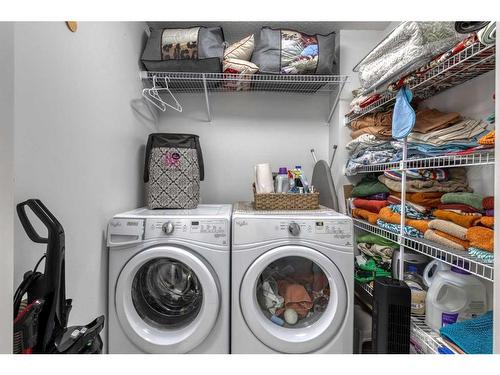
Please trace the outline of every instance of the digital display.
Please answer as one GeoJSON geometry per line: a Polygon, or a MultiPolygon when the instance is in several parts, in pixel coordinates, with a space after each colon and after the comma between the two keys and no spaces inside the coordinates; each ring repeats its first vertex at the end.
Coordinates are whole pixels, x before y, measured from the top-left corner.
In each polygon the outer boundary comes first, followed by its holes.
{"type": "Polygon", "coordinates": [[[192,221],[191,224],[193,226],[199,226],[199,221],[192,221]]]}

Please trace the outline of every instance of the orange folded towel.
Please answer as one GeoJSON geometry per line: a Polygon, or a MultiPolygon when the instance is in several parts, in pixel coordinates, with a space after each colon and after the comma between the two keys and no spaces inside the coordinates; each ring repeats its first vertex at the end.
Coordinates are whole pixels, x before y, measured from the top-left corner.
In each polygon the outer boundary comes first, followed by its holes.
{"type": "Polygon", "coordinates": [[[460,239],[458,238],[441,231],[437,230],[434,231],[434,232],[441,237],[445,238],[460,245],[464,248],[464,250],[468,249],[469,245],[469,241],[460,239]]]}
{"type": "MultiPolygon", "coordinates": [[[[413,203],[423,206],[431,208],[437,208],[441,203],[441,196],[445,193],[439,192],[417,192],[413,193],[406,193],[407,200],[413,203]]],[[[391,191],[391,195],[394,195],[400,198],[402,193],[396,192],[391,191]]]]}
{"type": "Polygon", "coordinates": [[[486,227],[493,229],[494,227],[494,217],[490,216],[482,216],[477,224],[480,224],[486,227]]]}
{"type": "Polygon", "coordinates": [[[478,140],[478,144],[483,145],[494,145],[495,143],[495,130],[492,130],[484,136],[478,140]]]}
{"type": "Polygon", "coordinates": [[[475,225],[480,220],[480,216],[462,215],[451,211],[441,210],[438,209],[433,211],[433,215],[438,219],[447,220],[466,228],[469,228],[475,225]]]}
{"type": "Polygon", "coordinates": [[[360,198],[355,198],[353,201],[354,207],[364,209],[371,212],[378,213],[380,210],[382,208],[389,205],[389,202],[386,200],[371,200],[360,198]]]}
{"type": "MultiPolygon", "coordinates": [[[[400,214],[393,212],[389,207],[385,207],[380,210],[379,214],[379,218],[384,221],[389,223],[396,224],[401,224],[401,218],[400,214]]],[[[424,220],[418,220],[406,218],[405,220],[405,224],[414,228],[423,233],[425,233],[428,229],[428,222],[430,221],[424,220]]]]}
{"type": "Polygon", "coordinates": [[[456,241],[443,236],[443,234],[446,235],[446,233],[432,230],[433,229],[429,229],[429,230],[425,232],[424,237],[426,239],[433,242],[455,249],[464,251],[468,248],[462,244],[456,242],[456,241]]]}
{"type": "Polygon", "coordinates": [[[378,218],[378,214],[362,209],[356,208],[355,208],[352,211],[353,218],[354,217],[360,219],[366,220],[371,224],[375,226],[378,218]]]}
{"type": "Polygon", "coordinates": [[[469,241],[471,247],[476,247],[483,250],[491,252],[495,251],[494,250],[494,230],[487,228],[479,226],[475,226],[468,229],[467,234],[467,238],[469,241]]]}

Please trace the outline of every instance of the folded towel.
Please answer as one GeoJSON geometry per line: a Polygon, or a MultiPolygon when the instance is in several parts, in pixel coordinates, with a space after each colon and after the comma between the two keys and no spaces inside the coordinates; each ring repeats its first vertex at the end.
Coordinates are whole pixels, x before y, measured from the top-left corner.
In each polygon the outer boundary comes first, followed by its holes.
{"type": "Polygon", "coordinates": [[[481,260],[485,263],[489,264],[493,264],[494,262],[494,254],[490,252],[482,250],[478,248],[473,247],[469,247],[468,252],[468,254],[481,260]]]}
{"type": "Polygon", "coordinates": [[[476,226],[468,229],[467,232],[467,239],[470,243],[470,246],[481,249],[486,251],[493,252],[494,250],[494,230],[484,227],[476,226]]]}
{"type": "MultiPolygon", "coordinates": [[[[413,209],[410,205],[406,204],[405,205],[405,216],[406,218],[415,219],[426,219],[429,217],[428,216],[424,214],[413,209]]],[[[401,214],[401,204],[390,204],[389,207],[392,211],[396,213],[401,214]]]]}
{"type": "Polygon", "coordinates": [[[365,199],[372,200],[387,200],[389,193],[377,193],[379,194],[375,194],[364,197],[365,199]]]}
{"type": "MultiPolygon", "coordinates": [[[[466,179],[451,179],[447,181],[427,180],[408,180],[406,183],[407,192],[441,192],[445,193],[450,192],[466,192],[470,190],[466,179]]],[[[401,184],[399,181],[395,181],[381,174],[378,178],[380,182],[386,186],[391,190],[401,192],[401,184]]]]}
{"type": "Polygon", "coordinates": [[[493,350],[493,312],[490,311],[485,314],[478,317],[460,322],[447,325],[440,329],[440,333],[444,338],[448,339],[457,345],[468,354],[492,354],[493,350]]]}
{"type": "MultiPolygon", "coordinates": [[[[418,204],[407,201],[406,205],[410,207],[414,210],[423,214],[427,214],[430,210],[429,208],[418,204]]],[[[390,194],[388,198],[387,199],[388,202],[392,204],[400,204],[402,200],[398,197],[391,195],[390,194]]]]}
{"type": "MultiPolygon", "coordinates": [[[[441,205],[441,196],[445,193],[439,192],[420,192],[408,193],[407,191],[406,197],[407,201],[426,207],[433,208],[437,208],[440,203],[441,205]]],[[[391,191],[391,195],[401,198],[401,192],[391,191]]]]}
{"type": "Polygon", "coordinates": [[[381,209],[389,204],[387,201],[375,200],[370,200],[359,198],[355,198],[353,201],[354,206],[357,208],[363,209],[371,212],[378,213],[381,209]]]}
{"type": "Polygon", "coordinates": [[[439,219],[435,219],[430,221],[428,225],[429,229],[437,230],[448,234],[454,237],[462,240],[466,240],[467,229],[461,226],[449,221],[439,219]]]}
{"type": "Polygon", "coordinates": [[[493,217],[494,215],[494,209],[489,209],[485,210],[485,216],[493,217]]]}
{"type": "Polygon", "coordinates": [[[352,216],[355,218],[362,219],[368,221],[370,224],[375,225],[378,218],[378,214],[363,209],[355,208],[352,211],[352,216]]]}
{"type": "Polygon", "coordinates": [[[478,144],[485,145],[494,145],[495,143],[495,130],[492,130],[484,136],[482,137],[478,140],[478,144]]]}
{"type": "MultiPolygon", "coordinates": [[[[387,223],[397,224],[401,224],[401,215],[392,211],[389,207],[385,207],[380,210],[379,215],[379,219],[387,223]]],[[[428,221],[424,220],[417,220],[405,218],[405,226],[409,226],[414,228],[423,234],[427,231],[428,227],[428,221]]]]}
{"type": "Polygon", "coordinates": [[[449,247],[457,250],[461,250],[465,251],[468,246],[468,242],[466,247],[462,245],[464,244],[461,244],[449,238],[450,237],[452,237],[443,232],[436,231],[429,229],[424,234],[424,238],[430,241],[449,247]]]}
{"type": "MultiPolygon", "coordinates": [[[[376,224],[381,228],[393,233],[398,234],[400,233],[400,227],[402,227],[398,224],[388,223],[382,220],[378,219],[376,224]]],[[[421,238],[423,237],[423,233],[413,227],[406,225],[403,228],[403,232],[405,236],[421,238]]]]}
{"type": "Polygon", "coordinates": [[[480,208],[479,210],[474,207],[470,206],[466,204],[460,204],[456,203],[458,204],[440,204],[438,207],[439,209],[446,210],[460,211],[466,213],[477,213],[482,211],[480,208]]]}
{"type": "Polygon", "coordinates": [[[377,176],[372,174],[369,174],[364,176],[362,180],[354,187],[351,193],[351,197],[364,197],[375,194],[382,193],[388,193],[389,189],[384,185],[378,181],[377,176]]]}
{"type": "Polygon", "coordinates": [[[394,242],[382,237],[375,234],[369,233],[365,233],[356,237],[357,242],[360,243],[367,243],[374,244],[382,246],[390,247],[394,249],[400,248],[398,244],[394,242]]]}
{"type": "Polygon", "coordinates": [[[483,197],[477,194],[465,192],[460,192],[456,193],[448,193],[444,194],[441,198],[441,202],[444,204],[464,204],[473,207],[479,211],[483,209],[482,204],[483,197]]]}
{"type": "Polygon", "coordinates": [[[493,196],[489,196],[484,198],[483,197],[482,204],[482,208],[486,210],[490,210],[494,209],[494,198],[493,196]]]}
{"type": "Polygon", "coordinates": [[[466,228],[469,228],[475,225],[478,221],[480,217],[467,215],[461,215],[450,211],[440,210],[438,209],[433,211],[433,215],[438,219],[447,220],[466,228]]]}
{"type": "Polygon", "coordinates": [[[493,229],[494,227],[494,217],[492,216],[482,216],[477,224],[480,224],[486,227],[493,229]]]}

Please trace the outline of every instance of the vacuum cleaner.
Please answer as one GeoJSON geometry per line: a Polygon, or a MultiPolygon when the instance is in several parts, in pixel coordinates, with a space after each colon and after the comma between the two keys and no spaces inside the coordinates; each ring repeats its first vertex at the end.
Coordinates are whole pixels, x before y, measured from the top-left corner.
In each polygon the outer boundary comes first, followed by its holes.
{"type": "Polygon", "coordinates": [[[63,227],[55,217],[39,199],[30,199],[17,205],[16,209],[21,223],[27,235],[33,242],[47,245],[45,254],[39,260],[33,269],[25,273],[22,281],[14,295],[14,353],[32,354],[98,354],[102,352],[103,343],[100,334],[104,326],[104,316],[100,316],[85,326],[67,326],[69,316],[72,306],[72,299],[66,299],[65,280],[65,236],[63,227]],[[35,230],[26,213],[26,206],[34,213],[47,229],[47,237],[40,236],[35,230]],[[37,270],[44,259],[45,263],[43,273],[37,270]]]}

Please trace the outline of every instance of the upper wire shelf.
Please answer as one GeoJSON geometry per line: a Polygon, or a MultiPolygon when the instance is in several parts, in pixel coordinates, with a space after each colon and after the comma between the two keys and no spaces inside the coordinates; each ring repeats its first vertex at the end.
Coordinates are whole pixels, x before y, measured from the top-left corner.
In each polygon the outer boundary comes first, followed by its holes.
{"type": "Polygon", "coordinates": [[[220,93],[265,92],[280,94],[327,95],[334,96],[334,100],[330,100],[329,110],[326,121],[329,125],[339,101],[340,95],[349,76],[345,75],[290,75],[268,74],[244,74],[220,73],[167,72],[141,71],[140,76],[145,87],[167,88],[172,96],[176,94],[183,94],[200,93],[204,94],[208,121],[212,121],[212,115],[209,97],[209,93],[220,93]]]}
{"type": "Polygon", "coordinates": [[[429,169],[436,168],[457,167],[476,166],[493,165],[495,162],[495,157],[494,150],[492,149],[486,151],[480,151],[465,155],[447,155],[427,158],[407,159],[406,161],[379,163],[363,166],[356,171],[356,174],[375,172],[383,172],[387,170],[401,170],[401,166],[403,163],[405,169],[429,169]]]}
{"type": "MultiPolygon", "coordinates": [[[[412,90],[414,97],[424,100],[437,94],[447,89],[461,84],[484,73],[491,71],[495,69],[495,45],[483,45],[479,42],[476,42],[460,52],[439,64],[414,80],[408,87],[412,90]]],[[[367,114],[388,108],[394,104],[396,92],[385,91],[378,100],[367,106],[357,113],[353,113],[346,115],[345,120],[346,125],[359,118],[367,114]]]]}

